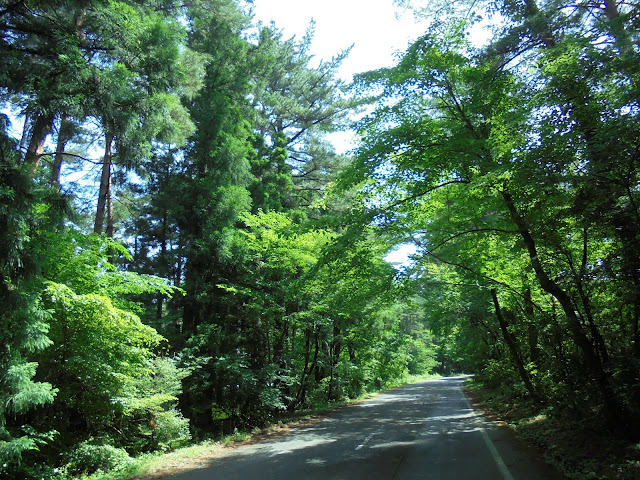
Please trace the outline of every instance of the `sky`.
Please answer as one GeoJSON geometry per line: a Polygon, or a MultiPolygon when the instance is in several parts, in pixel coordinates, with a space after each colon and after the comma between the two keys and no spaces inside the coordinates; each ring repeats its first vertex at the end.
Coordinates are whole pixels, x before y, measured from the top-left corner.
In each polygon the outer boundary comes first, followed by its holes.
{"type": "MultiPolygon", "coordinates": [[[[310,53],[320,60],[329,60],[343,50],[352,47],[350,54],[344,61],[339,71],[339,76],[349,83],[354,74],[394,65],[398,53],[402,52],[426,30],[426,21],[416,22],[412,13],[395,6],[391,0],[253,0],[255,20],[268,24],[273,21],[278,29],[282,29],[286,38],[294,36],[302,39],[311,21],[315,21],[315,33],[310,53]]],[[[328,136],[339,154],[344,154],[354,148],[353,132],[336,132],[328,136]]]]}
{"type": "Polygon", "coordinates": [[[425,21],[418,25],[409,11],[397,17],[403,11],[393,5],[393,0],[254,0],[255,19],[267,24],[273,20],[278,28],[282,29],[286,37],[296,36],[302,38],[311,20],[315,20],[315,35],[311,50],[314,55],[327,60],[346,48],[354,45],[350,55],[343,64],[340,74],[345,80],[350,81],[353,74],[393,65],[395,53],[404,51],[410,42],[416,39],[426,30],[425,21]]]}
{"type": "MultiPolygon", "coordinates": [[[[344,49],[354,46],[349,56],[344,62],[338,74],[345,80],[350,82],[353,74],[390,66],[395,63],[396,55],[406,50],[409,45],[427,30],[425,20],[417,24],[412,14],[395,7],[392,0],[254,0],[255,20],[267,24],[274,21],[277,28],[282,29],[286,38],[296,35],[299,39],[303,36],[312,19],[315,21],[315,34],[311,49],[311,53],[322,59],[328,60],[344,49]]],[[[339,132],[329,137],[339,154],[353,148],[353,135],[348,132],[339,132]]],[[[401,245],[387,255],[386,260],[401,265],[406,263],[409,255],[415,252],[414,246],[401,245]]]]}

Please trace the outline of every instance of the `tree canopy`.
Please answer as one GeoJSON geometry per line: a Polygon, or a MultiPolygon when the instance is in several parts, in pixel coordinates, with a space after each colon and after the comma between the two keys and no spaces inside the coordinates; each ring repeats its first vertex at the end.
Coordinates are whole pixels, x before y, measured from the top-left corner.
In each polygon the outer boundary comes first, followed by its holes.
{"type": "MultiPolygon", "coordinates": [[[[460,295],[473,295],[485,305],[477,314],[467,313],[464,330],[475,329],[499,360],[493,368],[510,367],[530,396],[546,402],[586,412],[598,409],[624,435],[638,436],[636,384],[629,372],[636,369],[638,320],[637,244],[638,240],[637,101],[636,81],[638,57],[635,6],[610,2],[600,5],[553,2],[487,2],[434,10],[430,30],[407,50],[397,66],[361,75],[356,87],[378,94],[378,109],[360,123],[363,143],[355,162],[345,171],[344,185],[363,184],[371,198],[372,218],[399,241],[416,245],[415,264],[425,285],[444,281],[460,295]],[[494,35],[485,46],[473,46],[468,37],[469,27],[482,20],[494,35]],[[495,321],[486,318],[493,310],[495,321]]],[[[430,287],[424,286],[424,295],[431,296],[430,287]]],[[[433,287],[435,296],[445,287],[433,287]]]]}

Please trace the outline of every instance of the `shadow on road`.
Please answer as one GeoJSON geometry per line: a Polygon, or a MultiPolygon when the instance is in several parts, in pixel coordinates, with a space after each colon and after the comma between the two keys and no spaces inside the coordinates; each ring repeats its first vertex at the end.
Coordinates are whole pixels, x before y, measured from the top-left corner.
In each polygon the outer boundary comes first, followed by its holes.
{"type": "MultiPolygon", "coordinates": [[[[206,468],[183,473],[170,477],[175,480],[253,479],[278,479],[285,478],[308,479],[411,479],[416,478],[498,480],[555,478],[552,472],[533,473],[525,471],[516,477],[505,467],[501,470],[494,455],[486,445],[505,441],[497,430],[492,432],[493,440],[489,439],[487,420],[473,410],[461,391],[464,377],[449,377],[396,388],[366,401],[343,409],[309,426],[294,429],[284,437],[237,448],[227,455],[212,460],[206,468]]],[[[517,449],[507,447],[507,454],[517,453],[517,449]]],[[[516,470],[524,470],[520,464],[516,470]]]]}

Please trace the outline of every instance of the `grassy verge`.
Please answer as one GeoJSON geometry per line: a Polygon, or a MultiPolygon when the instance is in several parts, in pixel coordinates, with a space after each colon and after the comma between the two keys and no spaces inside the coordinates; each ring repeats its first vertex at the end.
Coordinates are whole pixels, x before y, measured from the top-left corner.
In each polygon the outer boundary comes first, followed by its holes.
{"type": "Polygon", "coordinates": [[[358,398],[318,406],[280,418],[278,422],[261,429],[255,429],[249,432],[237,432],[231,435],[175,450],[169,453],[157,453],[140,456],[112,471],[101,473],[79,478],[78,480],[160,480],[169,475],[183,471],[206,467],[213,459],[240,445],[251,444],[278,435],[284,434],[295,427],[311,424],[331,412],[349,405],[365,400],[391,388],[427,380],[438,377],[433,375],[406,376],[405,377],[385,386],[384,390],[368,393],[358,398]]]}
{"type": "Polygon", "coordinates": [[[547,462],[553,465],[569,479],[576,480],[640,480],[640,445],[616,437],[608,433],[605,422],[596,418],[581,419],[556,416],[540,410],[538,406],[514,398],[506,393],[492,389],[471,378],[467,384],[467,392],[490,416],[508,423],[525,441],[538,447],[544,455],[547,462]]]}

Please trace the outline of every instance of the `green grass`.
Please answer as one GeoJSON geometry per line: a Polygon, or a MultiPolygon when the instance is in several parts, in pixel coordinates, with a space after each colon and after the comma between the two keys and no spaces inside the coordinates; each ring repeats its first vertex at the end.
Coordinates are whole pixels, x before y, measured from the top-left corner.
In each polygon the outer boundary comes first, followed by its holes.
{"type": "Polygon", "coordinates": [[[176,473],[184,469],[197,468],[206,464],[207,460],[216,456],[226,447],[251,440],[253,434],[246,432],[235,432],[215,441],[205,441],[195,445],[184,447],[168,453],[156,453],[142,455],[133,459],[129,463],[109,472],[98,472],[87,476],[75,477],[79,480],[128,480],[159,477],[168,473],[176,473]]]}

